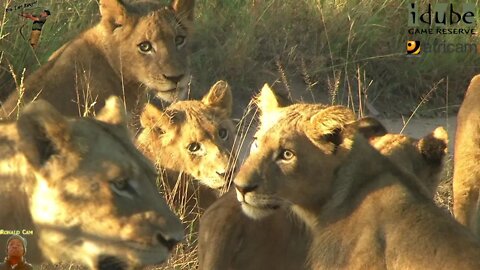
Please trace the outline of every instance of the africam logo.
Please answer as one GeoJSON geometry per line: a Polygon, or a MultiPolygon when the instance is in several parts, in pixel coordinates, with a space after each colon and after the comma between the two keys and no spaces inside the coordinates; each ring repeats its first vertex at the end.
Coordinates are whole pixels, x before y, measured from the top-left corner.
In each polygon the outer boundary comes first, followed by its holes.
{"type": "Polygon", "coordinates": [[[420,54],[421,50],[420,43],[420,41],[408,40],[407,43],[406,49],[407,55],[416,55],[420,54]]]}

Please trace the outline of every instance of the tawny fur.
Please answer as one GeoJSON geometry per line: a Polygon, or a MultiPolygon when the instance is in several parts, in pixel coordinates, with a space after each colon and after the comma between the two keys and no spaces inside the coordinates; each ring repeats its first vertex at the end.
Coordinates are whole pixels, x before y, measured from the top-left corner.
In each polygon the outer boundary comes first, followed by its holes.
{"type": "Polygon", "coordinates": [[[438,127],[433,131],[424,137],[419,139],[415,139],[402,134],[386,134],[382,136],[375,136],[369,139],[372,146],[406,172],[412,174],[418,179],[420,184],[429,195],[430,199],[434,196],[439,183],[441,173],[443,169],[443,165],[447,150],[448,139],[448,135],[446,131],[443,127],[438,127]]]}
{"type": "Polygon", "coordinates": [[[136,144],[159,168],[160,172],[165,172],[162,185],[167,194],[179,198],[173,198],[176,207],[188,206],[187,213],[191,212],[194,207],[198,209],[194,213],[202,212],[217,199],[221,192],[228,189],[233,168],[233,162],[231,153],[235,137],[235,129],[231,119],[232,103],[232,95],[229,85],[223,81],[218,81],[201,100],[195,100],[179,101],[167,107],[164,111],[148,103],[141,116],[141,123],[143,130],[138,137],[136,144]],[[197,144],[198,149],[190,149],[197,144]]]}
{"type": "Polygon", "coordinates": [[[36,101],[26,107],[17,121],[0,122],[0,228],[7,230],[27,229],[34,231],[34,237],[28,239],[28,262],[37,263],[47,260],[54,262],[69,260],[77,261],[91,268],[98,268],[102,257],[109,256],[129,268],[163,262],[171,251],[165,240],[171,241],[171,246],[183,238],[183,227],[167,206],[165,201],[158,193],[155,186],[156,173],[153,166],[134,146],[126,127],[126,114],[119,98],[107,99],[106,107],[99,112],[97,119],[67,119],[46,102],[36,101]]]}
{"type": "Polygon", "coordinates": [[[24,89],[18,89],[11,94],[0,109],[0,117],[16,117],[22,106],[37,98],[46,100],[62,113],[71,116],[92,115],[103,107],[106,98],[112,94],[123,98],[128,112],[141,108],[148,92],[159,98],[170,102],[184,96],[189,79],[188,62],[188,46],[193,19],[194,0],[173,0],[168,8],[157,1],[138,1],[128,5],[119,0],[100,0],[101,19],[98,24],[82,33],[56,51],[49,60],[25,80],[24,89]],[[149,46],[150,50],[142,51],[149,46]]]}
{"type": "MultiPolygon", "coordinates": [[[[307,257],[311,237],[299,220],[287,210],[280,210],[261,220],[254,220],[241,213],[241,206],[235,197],[235,193],[231,192],[221,198],[210,207],[201,218],[199,238],[199,269],[243,269],[247,270],[262,269],[308,269],[307,257]],[[217,234],[220,230],[223,234],[217,234]]],[[[397,165],[416,176],[433,197],[443,166],[443,159],[446,155],[447,135],[443,128],[438,128],[430,134],[419,140],[413,139],[401,134],[384,134],[383,126],[362,130],[365,136],[371,138],[370,143],[384,155],[388,157],[397,165]]],[[[264,96],[271,93],[268,89],[262,92],[264,96]]],[[[260,95],[259,102],[263,99],[260,95]]],[[[263,102],[269,105],[272,103],[263,102]]]]}
{"type": "MultiPolygon", "coordinates": [[[[241,211],[241,207],[233,191],[223,196],[210,207],[201,218],[199,237],[199,269],[238,269],[251,270],[268,268],[281,270],[298,269],[309,269],[307,261],[311,236],[300,221],[288,210],[280,210],[261,220],[254,220],[244,215],[241,211]],[[220,230],[223,234],[217,234],[220,230]]],[[[424,138],[417,140],[398,134],[388,134],[370,139],[371,143],[383,154],[387,156],[396,164],[417,177],[433,197],[439,179],[446,148],[446,140],[432,136],[433,133],[424,138]],[[424,150],[433,150],[418,147],[423,144],[436,145],[432,154],[426,158],[424,150]]]]}
{"type": "Polygon", "coordinates": [[[466,92],[466,94],[457,116],[457,124],[454,153],[453,200],[454,198],[453,209],[455,218],[461,223],[469,228],[474,233],[478,236],[480,233],[479,218],[480,220],[480,168],[478,161],[480,157],[480,75],[476,75],[472,80],[466,92]]]}
{"type": "Polygon", "coordinates": [[[289,207],[304,221],[311,231],[313,240],[310,250],[310,260],[312,269],[480,269],[480,243],[473,235],[446,213],[434,205],[428,191],[418,178],[395,164],[372,147],[364,137],[357,134],[356,123],[342,120],[342,114],[349,113],[339,107],[328,108],[310,113],[299,113],[296,105],[270,110],[280,114],[275,124],[268,127],[257,139],[257,145],[240,170],[234,181],[243,212],[257,220],[276,212],[278,207],[289,207]]]}

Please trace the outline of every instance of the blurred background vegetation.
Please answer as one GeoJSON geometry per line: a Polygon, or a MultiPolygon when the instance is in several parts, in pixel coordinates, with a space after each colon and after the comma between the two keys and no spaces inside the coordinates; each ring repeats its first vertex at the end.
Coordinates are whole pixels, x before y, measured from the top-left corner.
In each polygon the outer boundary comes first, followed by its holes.
{"type": "MultiPolygon", "coordinates": [[[[216,80],[225,79],[231,84],[235,95],[235,112],[238,117],[252,95],[266,82],[296,99],[319,102],[345,104],[363,112],[393,116],[410,115],[421,102],[426,104],[415,113],[425,116],[456,112],[471,77],[480,71],[479,53],[422,53],[420,57],[406,57],[406,40],[419,40],[424,44],[435,40],[456,43],[479,43],[479,35],[409,35],[407,31],[408,1],[390,0],[304,0],[197,0],[195,14],[196,18],[194,35],[191,41],[192,91],[203,94],[216,80]]],[[[29,74],[41,64],[46,62],[50,54],[81,31],[97,22],[99,18],[97,1],[53,0],[38,0],[35,8],[24,11],[40,12],[45,6],[53,12],[45,25],[39,47],[35,52],[27,45],[32,22],[17,15],[21,11],[7,12],[2,8],[0,35],[0,101],[15,87],[14,73],[18,84],[23,74],[29,74]]],[[[3,8],[10,3],[28,3],[34,0],[2,0],[3,8]]],[[[435,5],[436,1],[415,1],[422,9],[429,3],[435,5]]],[[[456,27],[467,27],[463,24],[456,27]]]]}
{"type": "MultiPolygon", "coordinates": [[[[217,80],[223,79],[229,82],[234,92],[236,117],[240,117],[252,96],[267,82],[273,85],[275,89],[300,100],[348,105],[361,114],[369,114],[393,117],[416,115],[430,117],[455,113],[458,109],[469,81],[474,74],[480,73],[480,53],[423,53],[418,57],[406,57],[406,41],[419,40],[422,44],[443,41],[458,44],[479,44],[480,35],[408,35],[407,21],[409,1],[393,0],[217,0],[196,0],[195,29],[191,41],[192,92],[194,97],[199,97],[217,80]]],[[[22,79],[48,60],[49,56],[63,44],[99,20],[98,1],[92,0],[0,0],[0,102],[20,83],[22,79]],[[53,13],[44,26],[39,46],[34,52],[28,42],[32,22],[19,16],[22,11],[37,14],[46,7],[53,13]],[[34,8],[5,12],[5,7],[38,1],[34,8]]],[[[177,254],[163,269],[194,269],[197,264],[195,253],[181,245],[177,254]]],[[[448,182],[441,191],[447,204],[451,203],[451,164],[448,182]]],[[[417,0],[417,5],[423,8],[429,3],[433,5],[438,1],[417,0]]],[[[452,1],[456,6],[465,1],[452,1]]],[[[478,1],[469,1],[479,7],[478,1]]],[[[480,15],[476,15],[478,25],[480,15]]],[[[463,24],[457,27],[467,27],[463,24]]]]}

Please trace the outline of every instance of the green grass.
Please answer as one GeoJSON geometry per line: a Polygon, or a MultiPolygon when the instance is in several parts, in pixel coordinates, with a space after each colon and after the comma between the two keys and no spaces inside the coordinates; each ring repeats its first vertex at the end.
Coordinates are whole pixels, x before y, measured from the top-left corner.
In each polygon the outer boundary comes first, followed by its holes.
{"type": "MultiPolygon", "coordinates": [[[[233,88],[235,101],[235,117],[240,118],[252,95],[258,91],[265,82],[274,83],[274,87],[283,91],[295,98],[318,102],[347,104],[361,115],[369,113],[366,105],[371,105],[382,113],[392,116],[404,115],[407,119],[411,114],[431,116],[454,112],[458,107],[471,77],[480,70],[480,55],[463,53],[441,54],[425,54],[417,58],[405,57],[406,40],[418,39],[422,42],[433,42],[434,37],[454,43],[479,43],[479,36],[431,36],[409,37],[407,33],[407,1],[389,0],[380,1],[368,0],[345,1],[295,0],[206,0],[197,1],[195,31],[191,40],[193,85],[194,97],[200,97],[215,81],[226,79],[233,88]]],[[[7,0],[0,16],[0,98],[20,83],[24,74],[29,74],[48,59],[49,55],[67,41],[99,20],[97,1],[85,1],[65,0],[39,0],[39,6],[48,6],[52,13],[44,27],[40,46],[34,52],[28,44],[31,22],[11,13],[2,12],[13,1],[7,0]]],[[[195,251],[187,247],[196,240],[192,235],[185,244],[178,247],[176,253],[164,269],[191,269],[197,265],[195,251]]],[[[436,199],[437,203],[449,210],[451,203],[451,161],[436,199]]],[[[416,3],[422,5],[429,2],[422,0],[416,3]]],[[[250,124],[245,116],[246,125],[250,124]]],[[[38,12],[39,8],[30,11],[38,12]]]]}
{"type": "MultiPolygon", "coordinates": [[[[234,88],[238,117],[251,97],[265,82],[281,82],[279,86],[295,92],[303,99],[328,102],[331,92],[335,93],[337,103],[349,104],[358,109],[358,100],[365,99],[381,112],[391,115],[408,114],[413,111],[423,95],[435,85],[438,89],[427,105],[416,113],[432,116],[449,108],[455,110],[460,102],[469,80],[478,70],[480,62],[478,54],[456,53],[423,54],[420,58],[409,58],[405,56],[406,40],[417,39],[423,43],[430,42],[435,38],[456,43],[478,43],[478,36],[422,36],[410,37],[407,33],[407,1],[384,0],[331,1],[309,0],[304,1],[284,0],[235,0],[229,1],[213,0],[209,1],[197,1],[195,30],[192,42],[192,68],[194,92],[199,92],[198,96],[218,79],[226,79],[234,88]]],[[[45,25],[40,46],[35,53],[27,44],[31,22],[11,13],[7,13],[0,28],[0,66],[4,72],[10,62],[15,73],[20,77],[24,68],[28,74],[47,60],[52,52],[81,31],[98,20],[97,1],[49,0],[40,1],[37,10],[42,6],[48,6],[53,13],[45,25]]],[[[430,2],[422,0],[416,3],[420,6],[430,2]]]]}
{"type": "Polygon", "coordinates": [[[33,2],[31,1],[7,0],[1,4],[0,25],[0,98],[2,98],[11,91],[15,85],[12,81],[12,71],[15,75],[18,86],[23,74],[29,75],[42,64],[47,61],[49,56],[64,43],[98,20],[98,6],[96,1],[92,0],[83,1],[65,0],[60,1],[46,0],[38,0],[38,4],[32,8],[28,8],[24,10],[16,10],[12,12],[5,12],[5,8],[9,6],[33,2]],[[35,14],[39,14],[45,7],[52,11],[52,12],[43,28],[39,47],[34,51],[29,45],[29,39],[32,23],[33,22],[17,15],[23,12],[29,12],[35,14]]]}
{"type": "MultiPolygon", "coordinates": [[[[207,85],[220,78],[226,78],[232,85],[243,106],[253,92],[257,91],[265,81],[272,82],[279,79],[284,86],[290,79],[289,90],[320,97],[331,92],[336,92],[337,102],[357,106],[358,94],[361,84],[367,84],[369,101],[386,114],[410,114],[424,95],[435,85],[438,89],[431,98],[429,107],[416,113],[431,115],[438,113],[428,108],[446,107],[445,94],[448,88],[449,101],[454,105],[459,104],[470,78],[478,71],[479,59],[477,55],[463,53],[451,54],[425,54],[419,58],[409,58],[405,56],[406,40],[417,38],[423,42],[431,42],[436,36],[407,37],[407,1],[318,1],[266,0],[262,1],[232,1],[227,4],[220,5],[214,1],[205,1],[198,5],[197,25],[192,63],[195,77],[200,85],[207,85]]],[[[446,41],[478,43],[478,37],[448,36],[446,41]]]]}

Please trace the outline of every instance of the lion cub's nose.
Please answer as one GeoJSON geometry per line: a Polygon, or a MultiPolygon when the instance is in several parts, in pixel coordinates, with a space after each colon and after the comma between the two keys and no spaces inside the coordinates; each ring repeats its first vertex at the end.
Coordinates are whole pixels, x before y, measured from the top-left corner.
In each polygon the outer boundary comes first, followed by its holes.
{"type": "Polygon", "coordinates": [[[180,74],[182,75],[174,76],[170,76],[164,75],[166,79],[175,83],[176,85],[184,76],[184,74],[180,74]]]}
{"type": "Polygon", "coordinates": [[[250,192],[255,190],[258,186],[257,184],[253,184],[245,186],[235,185],[235,186],[238,191],[239,191],[244,197],[246,193],[250,192]]]}
{"type": "Polygon", "coordinates": [[[175,245],[179,243],[182,239],[177,239],[174,237],[168,237],[164,236],[161,232],[157,232],[154,236],[153,243],[156,244],[158,243],[162,245],[168,249],[170,252],[175,246],[175,245]]]}

